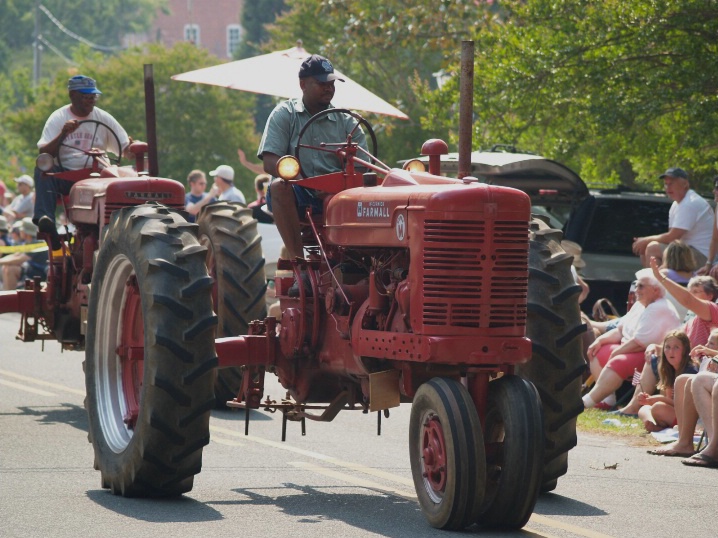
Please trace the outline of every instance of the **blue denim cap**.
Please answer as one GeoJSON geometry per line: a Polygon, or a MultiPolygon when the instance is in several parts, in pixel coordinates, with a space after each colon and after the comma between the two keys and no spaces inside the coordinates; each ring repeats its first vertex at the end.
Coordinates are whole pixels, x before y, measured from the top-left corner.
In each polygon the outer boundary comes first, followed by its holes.
{"type": "Polygon", "coordinates": [[[89,77],[81,75],[77,75],[69,79],[68,84],[68,91],[77,91],[84,94],[102,94],[102,92],[97,89],[95,80],[89,77]]]}

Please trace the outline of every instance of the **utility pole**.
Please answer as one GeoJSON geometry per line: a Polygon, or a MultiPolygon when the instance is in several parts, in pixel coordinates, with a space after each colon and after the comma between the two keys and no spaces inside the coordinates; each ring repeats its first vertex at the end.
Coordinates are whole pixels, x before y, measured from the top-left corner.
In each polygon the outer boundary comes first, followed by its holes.
{"type": "Polygon", "coordinates": [[[35,10],[33,50],[33,89],[38,88],[41,69],[41,59],[42,45],[40,41],[41,36],[40,33],[40,24],[39,1],[35,5],[35,10]]]}

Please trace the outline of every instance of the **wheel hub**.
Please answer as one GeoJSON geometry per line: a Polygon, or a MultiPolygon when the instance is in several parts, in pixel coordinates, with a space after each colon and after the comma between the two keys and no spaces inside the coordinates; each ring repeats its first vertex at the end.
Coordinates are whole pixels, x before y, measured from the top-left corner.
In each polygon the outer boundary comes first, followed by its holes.
{"type": "Polygon", "coordinates": [[[426,419],[423,425],[422,442],[422,451],[423,475],[426,483],[434,492],[441,493],[445,492],[447,474],[446,463],[446,452],[445,443],[442,425],[436,415],[432,415],[426,419]]]}

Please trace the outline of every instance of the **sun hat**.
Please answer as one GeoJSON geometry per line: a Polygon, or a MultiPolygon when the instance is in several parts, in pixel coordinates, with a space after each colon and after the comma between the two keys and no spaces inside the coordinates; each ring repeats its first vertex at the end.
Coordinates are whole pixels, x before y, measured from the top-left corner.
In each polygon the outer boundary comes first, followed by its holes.
{"type": "Polygon", "coordinates": [[[33,236],[37,236],[38,231],[38,227],[33,223],[31,217],[27,217],[21,220],[21,228],[23,232],[29,235],[33,236]]]}
{"type": "Polygon", "coordinates": [[[579,244],[569,240],[562,240],[561,245],[566,252],[567,253],[573,255],[574,259],[573,262],[573,266],[578,269],[585,267],[586,265],[585,261],[581,258],[582,248],[579,244]]]}

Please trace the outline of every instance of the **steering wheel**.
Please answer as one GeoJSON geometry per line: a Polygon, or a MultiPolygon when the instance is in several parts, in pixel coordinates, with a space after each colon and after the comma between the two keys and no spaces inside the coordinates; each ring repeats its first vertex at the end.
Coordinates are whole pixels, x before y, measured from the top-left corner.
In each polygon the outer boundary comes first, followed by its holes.
{"type": "Polygon", "coordinates": [[[354,112],[347,109],[339,108],[331,108],[322,111],[311,117],[300,131],[295,150],[295,156],[300,165],[300,173],[302,177],[306,179],[307,177],[301,164],[300,153],[301,148],[309,149],[336,154],[336,147],[347,147],[349,136],[353,136],[360,126],[364,126],[372,144],[371,151],[369,157],[371,161],[378,156],[376,136],[373,129],[366,119],[354,112]],[[357,121],[356,125],[347,136],[347,141],[338,143],[328,142],[321,142],[319,147],[306,144],[302,144],[302,137],[311,125],[320,119],[332,113],[346,114],[352,117],[357,121]]]}
{"type": "MultiPolygon", "coordinates": [[[[98,138],[98,134],[102,128],[110,133],[115,139],[120,155],[110,157],[105,151],[103,154],[111,164],[119,166],[121,159],[122,148],[120,140],[117,134],[109,126],[102,122],[90,119],[88,120],[82,120],[78,122],[78,128],[72,132],[76,132],[81,126],[87,124],[93,124],[94,128],[90,145],[91,149],[95,147],[95,143],[98,138]]],[[[85,165],[90,164],[90,159],[97,157],[95,152],[83,150],[64,141],[70,133],[65,133],[60,140],[58,148],[57,161],[59,166],[64,169],[62,162],[63,154],[67,160],[73,153],[82,153],[88,156],[85,165]]],[[[89,168],[88,165],[83,168],[89,168]]]]}

